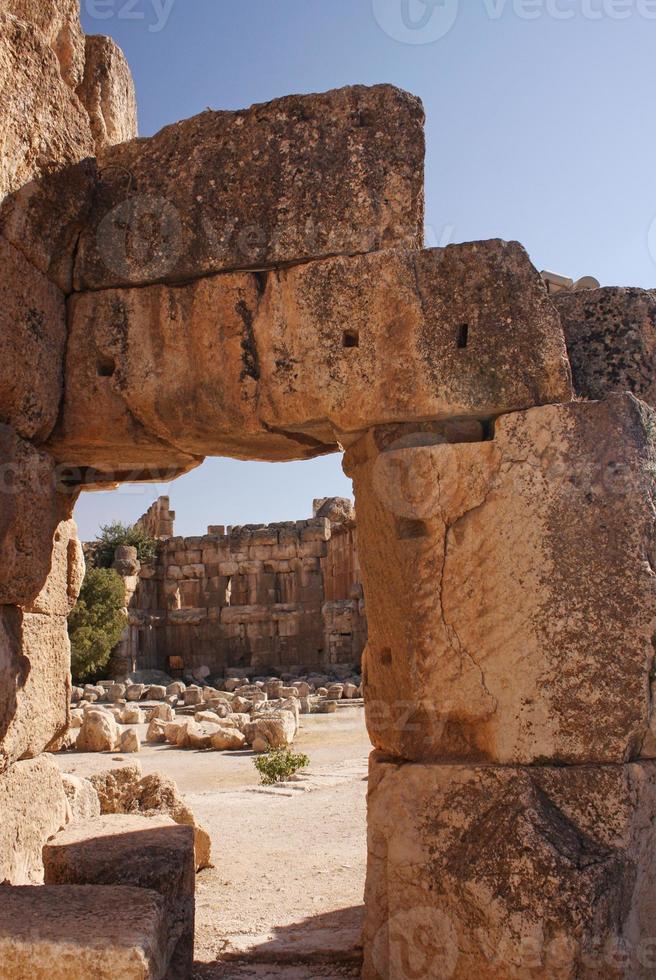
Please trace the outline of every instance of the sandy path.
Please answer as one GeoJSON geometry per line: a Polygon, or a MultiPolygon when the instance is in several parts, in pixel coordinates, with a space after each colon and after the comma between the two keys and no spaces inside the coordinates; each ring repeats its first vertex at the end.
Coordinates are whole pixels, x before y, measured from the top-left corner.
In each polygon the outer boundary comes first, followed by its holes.
{"type": "Polygon", "coordinates": [[[225,753],[182,751],[166,746],[145,746],[137,757],[68,753],[57,756],[61,769],[81,775],[139,759],[144,772],[159,770],[174,778],[197,815],[212,835],[214,867],[197,875],[196,930],[196,976],[205,980],[248,977],[302,980],[359,975],[359,944],[366,856],[365,798],[367,757],[370,749],[361,708],[340,708],[336,715],[304,716],[295,748],[310,756],[310,768],[297,783],[269,789],[260,786],[250,753],[225,753]]]}

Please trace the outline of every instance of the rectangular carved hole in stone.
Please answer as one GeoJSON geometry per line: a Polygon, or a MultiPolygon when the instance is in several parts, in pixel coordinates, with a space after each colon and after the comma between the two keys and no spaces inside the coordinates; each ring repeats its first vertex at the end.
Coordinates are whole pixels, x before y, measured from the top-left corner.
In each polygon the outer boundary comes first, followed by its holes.
{"type": "Polygon", "coordinates": [[[460,324],[457,329],[457,349],[463,349],[467,348],[468,343],[469,329],[469,325],[465,323],[466,324],[460,324]]]}
{"type": "Polygon", "coordinates": [[[114,374],[116,367],[113,357],[101,355],[98,359],[97,364],[97,374],[101,377],[110,377],[114,374]]]}
{"type": "Polygon", "coordinates": [[[355,330],[346,330],[343,334],[343,347],[348,349],[357,348],[359,347],[359,333],[355,330]]]}
{"type": "Polygon", "coordinates": [[[404,518],[396,518],[397,537],[401,540],[415,539],[427,537],[429,532],[426,524],[423,520],[404,518]]]}

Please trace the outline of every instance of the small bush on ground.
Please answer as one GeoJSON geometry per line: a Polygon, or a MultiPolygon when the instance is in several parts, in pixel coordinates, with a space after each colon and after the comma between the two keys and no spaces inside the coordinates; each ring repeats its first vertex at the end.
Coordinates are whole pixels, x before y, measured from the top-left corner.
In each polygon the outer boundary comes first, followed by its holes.
{"type": "Polygon", "coordinates": [[[71,646],[71,671],[75,681],[86,681],[98,675],[106,665],[113,649],[119,641],[127,622],[123,608],[125,600],[125,589],[122,578],[113,570],[92,567],[87,570],[78,601],[68,618],[68,629],[71,646]]]}
{"type": "Polygon", "coordinates": [[[126,525],[119,521],[101,527],[101,532],[92,550],[93,562],[98,568],[109,568],[113,562],[115,549],[119,546],[124,545],[135,547],[139,561],[144,562],[152,561],[157,551],[157,540],[149,535],[140,524],[126,525]]]}
{"type": "Polygon", "coordinates": [[[289,749],[272,749],[253,760],[255,767],[260,774],[261,784],[270,785],[284,781],[299,771],[309,766],[310,762],[308,756],[301,754],[295,754],[289,749]]]}

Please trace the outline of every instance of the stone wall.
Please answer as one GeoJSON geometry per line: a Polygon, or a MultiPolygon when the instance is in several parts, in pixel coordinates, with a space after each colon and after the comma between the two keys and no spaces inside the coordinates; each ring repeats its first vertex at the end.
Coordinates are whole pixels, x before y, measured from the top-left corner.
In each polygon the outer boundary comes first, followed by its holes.
{"type": "Polygon", "coordinates": [[[207,535],[187,538],[157,534],[165,528],[174,529],[168,498],[160,498],[139,522],[161,539],[156,562],[140,566],[135,589],[132,577],[135,569],[114,565],[125,576],[129,626],[120,650],[113,660],[113,673],[118,676],[136,668],[168,669],[170,657],[180,658],[188,672],[206,666],[213,675],[232,668],[280,669],[324,667],[337,664],[358,664],[366,639],[366,619],[356,551],[356,531],[351,509],[333,511],[334,522],[324,515],[294,522],[236,527],[211,526],[207,535]]]}

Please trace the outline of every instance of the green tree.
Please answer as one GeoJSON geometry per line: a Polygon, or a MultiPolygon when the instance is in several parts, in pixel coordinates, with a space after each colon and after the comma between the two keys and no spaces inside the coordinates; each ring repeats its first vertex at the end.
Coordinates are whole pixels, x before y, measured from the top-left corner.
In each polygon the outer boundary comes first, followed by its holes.
{"type": "Polygon", "coordinates": [[[87,571],[78,601],[68,618],[68,630],[71,643],[72,674],[75,681],[85,681],[97,675],[106,665],[113,649],[119,641],[127,622],[123,609],[125,598],[124,584],[120,576],[113,570],[89,567],[87,571]]]}
{"type": "Polygon", "coordinates": [[[139,561],[144,562],[152,561],[157,551],[157,540],[149,535],[140,524],[126,525],[119,521],[101,527],[101,532],[93,546],[91,558],[96,567],[109,568],[113,562],[115,549],[119,546],[124,545],[135,547],[139,561]]]}

